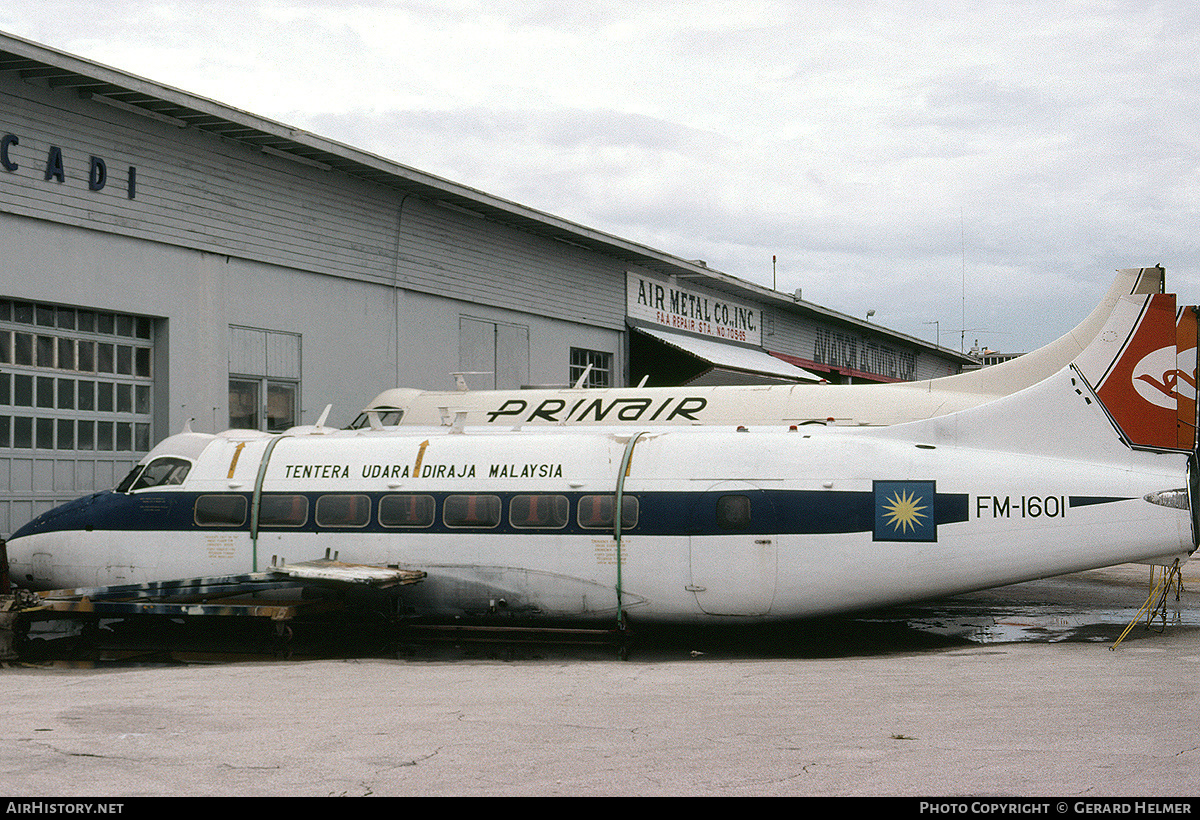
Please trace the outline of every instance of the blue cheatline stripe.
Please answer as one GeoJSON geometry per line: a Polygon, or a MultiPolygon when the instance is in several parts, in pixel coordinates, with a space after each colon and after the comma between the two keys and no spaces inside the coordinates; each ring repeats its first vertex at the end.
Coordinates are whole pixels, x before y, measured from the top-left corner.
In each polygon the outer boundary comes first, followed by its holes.
{"type": "Polygon", "coordinates": [[[1068,496],[1068,503],[1070,508],[1118,502],[1132,499],[1129,497],[1089,496],[1068,496]]]}
{"type": "MultiPolygon", "coordinates": [[[[874,533],[877,527],[878,491],[781,490],[736,490],[725,492],[628,492],[638,505],[636,524],[621,529],[627,535],[648,535],[811,534],[874,533]],[[749,502],[749,521],[731,521],[721,516],[720,498],[745,495],[749,502]]],[[[264,493],[259,501],[291,495],[307,498],[307,516],[303,526],[259,526],[259,532],[363,532],[396,534],[437,533],[497,533],[530,536],[572,534],[611,537],[612,525],[592,528],[579,526],[578,505],[583,496],[612,494],[575,492],[535,494],[566,497],[570,508],[565,526],[545,529],[512,526],[508,509],[513,498],[530,492],[473,493],[480,496],[496,496],[500,502],[500,523],[492,528],[448,527],[441,517],[446,497],[465,493],[440,491],[427,493],[264,493]],[[434,521],[427,527],[384,527],[379,522],[379,499],[399,495],[431,496],[435,501],[434,521]],[[370,514],[364,527],[317,526],[313,517],[320,497],[362,496],[370,501],[370,514]]],[[[248,532],[254,493],[149,492],[133,494],[106,492],[70,503],[40,516],[12,537],[35,532],[77,530],[248,532]],[[245,499],[245,513],[234,526],[197,526],[195,518],[196,500],[203,495],[245,499]]],[[[932,511],[920,510],[922,521],[935,526],[969,520],[967,494],[933,493],[932,511]]]]}

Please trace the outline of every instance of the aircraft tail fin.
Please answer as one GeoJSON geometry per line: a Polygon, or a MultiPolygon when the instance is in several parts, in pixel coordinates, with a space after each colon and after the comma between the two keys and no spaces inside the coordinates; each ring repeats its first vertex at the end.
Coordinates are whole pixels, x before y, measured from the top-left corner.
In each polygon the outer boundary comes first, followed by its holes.
{"type": "Polygon", "coordinates": [[[1054,374],[1027,388],[979,406],[943,416],[882,428],[871,434],[886,437],[928,435],[930,440],[1048,456],[1077,457],[1085,452],[1099,459],[1123,459],[1130,449],[1190,454],[1200,481],[1200,457],[1197,453],[1197,309],[1189,306],[1177,311],[1175,294],[1154,292],[1122,295],[1088,344],[1054,374]],[[1094,412],[1079,413],[1089,406],[1094,412]]]}
{"type": "MultiPolygon", "coordinates": [[[[1153,293],[1121,296],[1101,330],[1081,352],[1055,374],[1023,390],[982,405],[939,417],[867,431],[860,434],[907,439],[923,438],[935,447],[942,443],[1027,454],[1034,457],[1076,459],[1108,464],[1119,470],[1157,470],[1163,482],[1144,498],[1157,505],[1190,510],[1193,550],[1200,537],[1200,451],[1197,447],[1198,307],[1176,308],[1175,294],[1153,293]],[[1186,480],[1181,469],[1184,454],[1187,465],[1186,480]]],[[[1152,562],[1169,564],[1183,553],[1167,553],[1152,562]]]]}
{"type": "Polygon", "coordinates": [[[1141,297],[1122,297],[1105,328],[1073,362],[1073,368],[1090,386],[1126,443],[1136,449],[1192,451],[1196,448],[1197,309],[1193,307],[1176,308],[1174,294],[1156,293],[1141,297]]]}
{"type": "Polygon", "coordinates": [[[999,396],[1009,395],[1033,385],[1055,374],[1088,346],[1104,328],[1113,309],[1123,296],[1138,297],[1165,291],[1165,269],[1160,266],[1119,270],[1113,283],[1095,309],[1071,331],[1042,347],[1000,364],[920,382],[902,383],[915,389],[948,391],[999,396]]]}
{"type": "Polygon", "coordinates": [[[1200,403],[1197,396],[1197,377],[1200,372],[1200,306],[1186,306],[1180,309],[1177,336],[1177,365],[1182,383],[1177,381],[1177,401],[1178,447],[1196,452],[1200,447],[1200,403]]]}

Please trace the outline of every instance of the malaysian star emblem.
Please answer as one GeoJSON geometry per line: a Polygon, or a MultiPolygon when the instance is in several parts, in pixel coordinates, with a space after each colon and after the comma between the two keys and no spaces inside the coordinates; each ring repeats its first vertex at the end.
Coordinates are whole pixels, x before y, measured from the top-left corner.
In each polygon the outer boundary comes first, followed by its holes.
{"type": "Polygon", "coordinates": [[[935,506],[935,481],[875,481],[873,487],[875,517],[873,537],[875,541],[937,541],[935,506]]]}

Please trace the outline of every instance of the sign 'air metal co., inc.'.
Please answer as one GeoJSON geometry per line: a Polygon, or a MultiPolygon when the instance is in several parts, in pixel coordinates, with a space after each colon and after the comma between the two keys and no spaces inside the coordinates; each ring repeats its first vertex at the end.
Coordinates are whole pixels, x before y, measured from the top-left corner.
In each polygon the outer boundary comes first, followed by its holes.
{"type": "Polygon", "coordinates": [[[759,307],[708,291],[681,286],[667,278],[650,277],[644,274],[629,272],[627,276],[627,313],[629,317],[666,328],[685,331],[723,340],[761,345],[762,312],[759,307]]]}

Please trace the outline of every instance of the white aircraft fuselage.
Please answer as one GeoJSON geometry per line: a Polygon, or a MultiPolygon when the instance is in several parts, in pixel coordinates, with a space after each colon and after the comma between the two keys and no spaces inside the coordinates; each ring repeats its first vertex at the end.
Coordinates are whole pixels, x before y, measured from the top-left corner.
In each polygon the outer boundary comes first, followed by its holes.
{"type": "MultiPolygon", "coordinates": [[[[783,426],[740,431],[726,427],[564,428],[501,432],[431,428],[381,427],[339,431],[307,427],[277,436],[236,430],[216,435],[187,432],[166,439],[118,489],[94,494],[47,512],[15,533],[8,546],[13,582],[34,588],[84,587],[259,571],[275,560],[305,561],[335,550],[344,562],[424,570],[427,579],[398,591],[405,613],[434,619],[519,617],[598,622],[624,613],[634,621],[682,623],[779,620],[878,607],[1132,561],[1167,563],[1195,550],[1193,453],[1179,442],[1179,419],[1195,410],[1138,389],[1141,362],[1165,360],[1195,382],[1195,349],[1178,350],[1173,296],[1125,296],[1091,344],[1065,367],[1028,388],[961,412],[889,427],[783,426]]],[[[1182,381],[1154,373],[1156,385],[1182,381]]]]}

